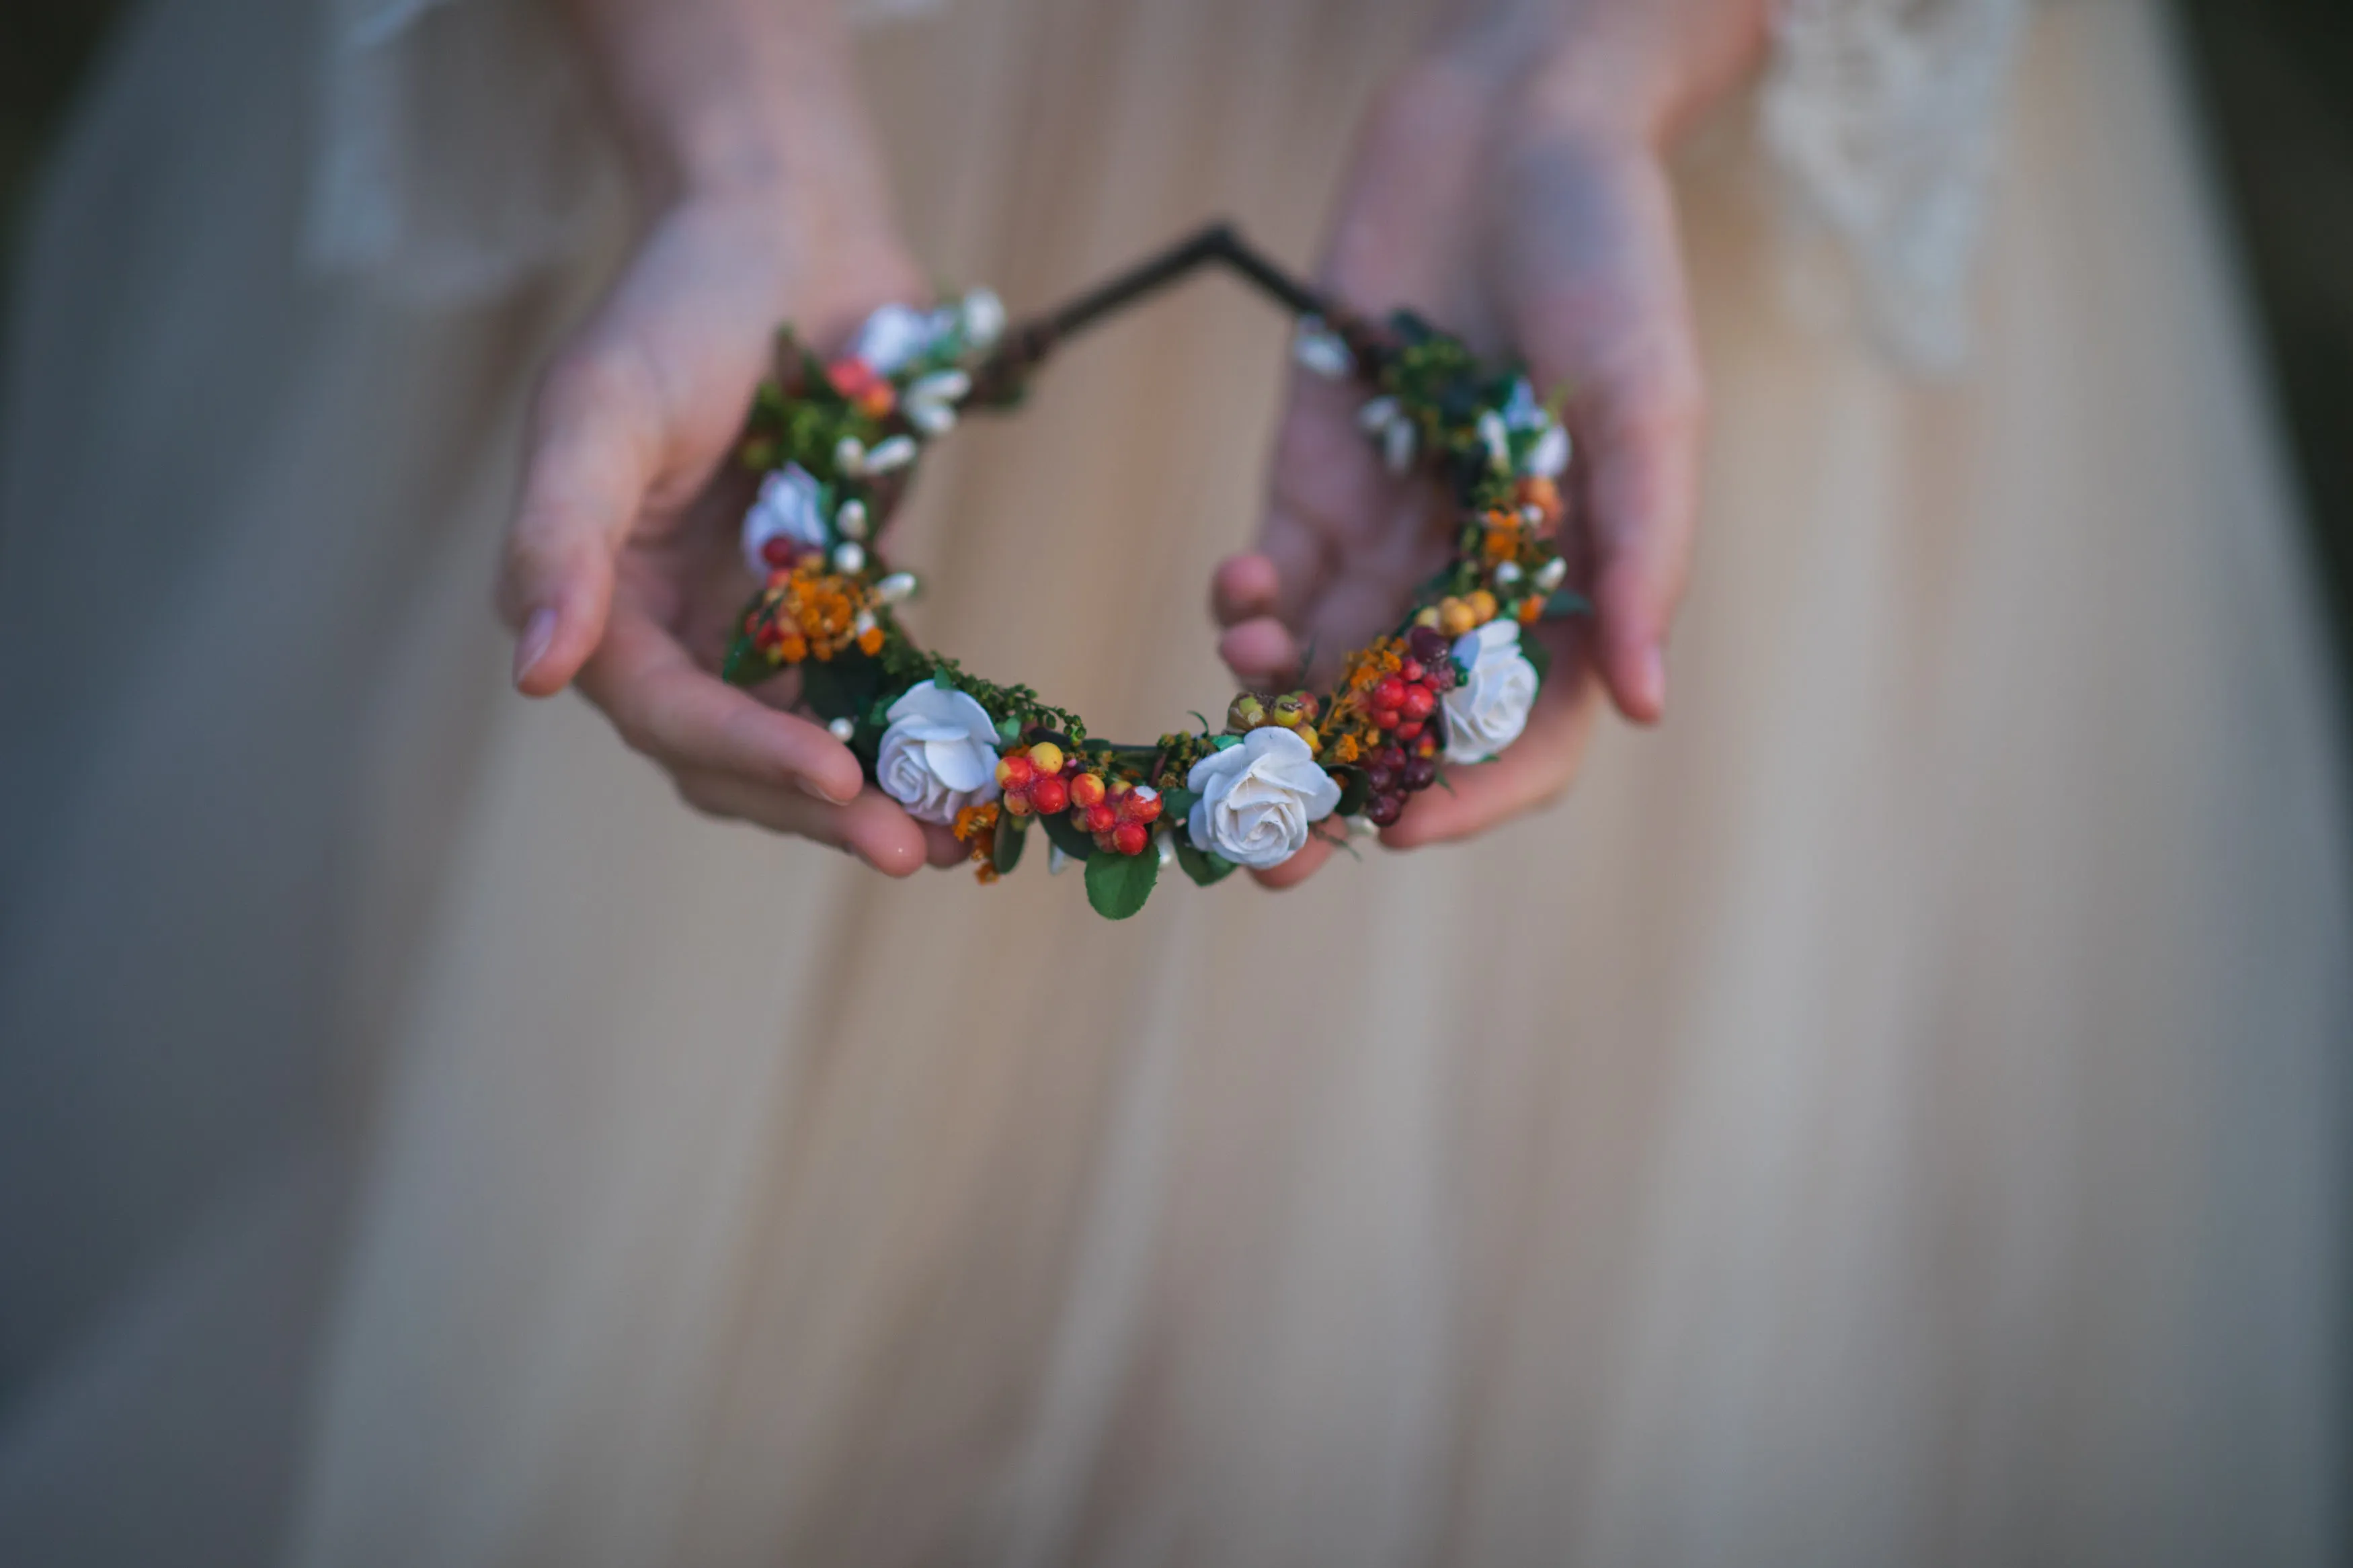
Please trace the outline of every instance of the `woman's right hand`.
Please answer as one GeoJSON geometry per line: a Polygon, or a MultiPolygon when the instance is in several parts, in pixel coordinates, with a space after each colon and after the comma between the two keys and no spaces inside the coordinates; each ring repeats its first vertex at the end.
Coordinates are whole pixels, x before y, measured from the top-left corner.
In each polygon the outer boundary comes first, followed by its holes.
{"type": "Polygon", "coordinates": [[[534,399],[518,507],[510,527],[498,603],[516,635],[513,681],[525,694],[542,698],[575,684],[630,745],[662,766],[694,807],[839,846],[893,876],[962,858],[950,834],[921,824],[865,782],[858,759],[819,724],[786,710],[790,680],[752,693],[726,685],[716,673],[730,626],[754,584],[736,541],[750,487],[727,460],[784,321],[825,342],[843,337],[877,304],[924,297],[921,277],[899,242],[849,79],[847,45],[825,4],[779,6],[727,0],[584,0],[581,30],[628,133],[642,187],[658,213],[612,291],[554,355],[534,399]]]}

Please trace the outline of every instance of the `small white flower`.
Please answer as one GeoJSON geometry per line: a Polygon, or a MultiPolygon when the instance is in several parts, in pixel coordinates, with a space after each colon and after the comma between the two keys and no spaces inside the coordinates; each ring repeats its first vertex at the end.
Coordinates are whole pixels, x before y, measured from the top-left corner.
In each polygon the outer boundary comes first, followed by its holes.
{"type": "Polygon", "coordinates": [[[851,629],[854,637],[861,637],[876,629],[878,623],[870,610],[860,609],[853,617],[851,629]]]}
{"type": "Polygon", "coordinates": [[[881,307],[865,321],[850,347],[849,353],[883,375],[890,375],[925,353],[934,342],[936,329],[930,314],[902,304],[892,303],[881,307]]]}
{"type": "Polygon", "coordinates": [[[854,721],[847,717],[838,717],[828,723],[828,732],[838,741],[847,743],[853,739],[856,729],[854,721]]]}
{"type": "Polygon", "coordinates": [[[912,597],[919,586],[919,580],[913,574],[902,571],[890,574],[882,578],[876,587],[876,597],[884,605],[895,605],[912,597]]]}
{"type": "Polygon", "coordinates": [[[862,546],[854,542],[844,542],[835,548],[830,558],[835,572],[847,575],[853,575],[863,570],[867,555],[862,546]]]}
{"type": "Polygon", "coordinates": [[[867,508],[861,500],[852,498],[844,500],[837,510],[834,521],[836,530],[844,539],[862,542],[867,536],[869,518],[867,508]]]}
{"type": "Polygon", "coordinates": [[[1343,380],[1353,372],[1353,357],[1345,342],[1314,315],[1302,317],[1294,334],[1293,352],[1296,363],[1316,375],[1330,380],[1343,380]]]}
{"type": "Polygon", "coordinates": [[[1059,845],[1050,845],[1050,854],[1048,865],[1050,874],[1060,875],[1075,862],[1059,845]]]}
{"type": "Polygon", "coordinates": [[[1402,475],[1411,467],[1415,448],[1416,430],[1410,419],[1398,418],[1388,425],[1383,437],[1383,453],[1386,465],[1391,473],[1402,475]]]}
{"type": "Polygon", "coordinates": [[[926,680],[912,688],[887,709],[888,726],[881,740],[876,765],[880,787],[920,820],[949,825],[959,810],[997,798],[997,731],[984,708],[968,694],[926,680]]]}
{"type": "Polygon", "coordinates": [[[1515,379],[1501,413],[1504,422],[1513,430],[1538,429],[1549,421],[1549,416],[1536,399],[1533,384],[1525,376],[1515,379]]]}
{"type": "Polygon", "coordinates": [[[1192,765],[1186,785],[1198,796],[1187,819],[1187,832],[1196,847],[1246,867],[1263,869],[1283,862],[1306,843],[1311,825],[1328,816],[1337,805],[1340,788],[1315,761],[1306,743],[1289,729],[1270,725],[1250,731],[1236,745],[1214,752],[1192,765]]]}
{"type": "Polygon", "coordinates": [[[1493,572],[1493,582],[1498,588],[1507,588],[1516,584],[1522,579],[1523,572],[1516,563],[1506,561],[1498,563],[1493,572]]]}
{"type": "Polygon", "coordinates": [[[1164,824],[1158,830],[1155,836],[1156,850],[1161,868],[1165,871],[1176,863],[1177,857],[1173,834],[1164,824]]]}
{"type": "Polygon", "coordinates": [[[1521,650],[1517,623],[1499,618],[1461,637],[1452,646],[1451,658],[1470,673],[1442,698],[1446,721],[1448,762],[1466,764],[1488,760],[1518,738],[1525,727],[1540,683],[1535,668],[1521,650]]]}
{"type": "Polygon", "coordinates": [[[1491,409],[1481,413],[1477,421],[1478,435],[1486,450],[1490,462],[1495,468],[1507,471],[1512,464],[1508,432],[1502,416],[1491,409]]]}
{"type": "Polygon", "coordinates": [[[839,473],[848,477],[856,477],[863,473],[867,458],[866,448],[855,437],[844,436],[837,443],[833,455],[835,467],[839,473]]]}
{"type": "Polygon", "coordinates": [[[912,437],[902,434],[891,437],[879,443],[864,455],[862,472],[870,476],[878,476],[889,473],[912,462],[917,455],[918,447],[912,437]]]}
{"type": "Polygon", "coordinates": [[[1558,424],[1548,424],[1522,461],[1521,469],[1525,474],[1549,479],[1556,478],[1567,468],[1571,450],[1567,431],[1558,424]]]}
{"type": "Polygon", "coordinates": [[[1378,437],[1400,418],[1401,409],[1398,400],[1395,396],[1384,395],[1370,400],[1361,406],[1356,416],[1359,427],[1368,435],[1378,437]]]}
{"type": "Polygon", "coordinates": [[[967,292],[961,304],[961,325],[967,346],[980,350],[993,345],[1002,334],[1007,324],[1007,313],[1001,300],[992,290],[983,288],[967,292]]]}
{"type": "Polygon", "coordinates": [[[803,550],[821,549],[828,542],[818,479],[795,463],[765,476],[756,500],[744,517],[741,536],[743,553],[754,574],[765,577],[771,569],[762,551],[771,539],[786,538],[803,550]]]}
{"type": "Polygon", "coordinates": [[[1557,589],[1565,579],[1567,564],[1566,559],[1556,556],[1539,568],[1533,579],[1533,584],[1538,591],[1548,594],[1557,589]]]}
{"type": "Polygon", "coordinates": [[[907,388],[900,403],[901,409],[926,436],[937,437],[952,430],[957,420],[956,404],[970,392],[971,379],[964,371],[951,369],[920,378],[907,388]]]}

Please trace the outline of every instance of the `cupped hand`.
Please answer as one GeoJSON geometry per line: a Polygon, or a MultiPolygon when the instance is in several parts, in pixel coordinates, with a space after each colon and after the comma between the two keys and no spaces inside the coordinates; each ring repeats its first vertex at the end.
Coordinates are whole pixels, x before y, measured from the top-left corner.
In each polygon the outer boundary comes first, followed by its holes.
{"type": "MultiPolygon", "coordinates": [[[[1523,357],[1539,391],[1562,390],[1575,448],[1562,552],[1597,611],[1589,624],[1546,626],[1553,668],[1523,735],[1494,762],[1448,770],[1448,788],[1420,793],[1381,840],[1398,849],[1467,836],[1558,797],[1572,781],[1605,693],[1630,721],[1656,722],[1666,702],[1664,646],[1691,552],[1703,396],[1663,145],[1683,118],[1745,68],[1763,26],[1755,0],[1679,0],[1657,5],[1497,6],[1448,36],[1386,93],[1368,120],[1341,195],[1321,275],[1331,295],[1371,315],[1407,304],[1488,353],[1523,357]]],[[[1355,424],[1363,389],[1296,373],[1275,447],[1269,508],[1257,548],[1221,563],[1211,594],[1225,659],[1246,684],[1285,684],[1311,653],[1319,664],[1393,624],[1416,587],[1447,558],[1442,495],[1427,479],[1393,479],[1355,424]]],[[[1314,841],[1261,880],[1283,887],[1310,877],[1331,854],[1328,842],[1314,841]]]]}
{"type": "Polygon", "coordinates": [[[919,274],[881,228],[850,235],[784,221],[765,201],[694,197],[655,222],[617,285],[550,363],[533,405],[520,502],[510,530],[499,603],[517,636],[513,680],[526,695],[546,696],[575,683],[630,745],[666,769],[684,799],[702,811],[833,844],[894,875],[962,858],[951,834],[920,824],[864,780],[859,760],[820,724],[787,710],[798,691],[789,676],[746,693],[717,677],[729,629],[755,583],[739,551],[738,529],[752,491],[728,457],[772,353],[776,326],[789,319],[822,339],[843,336],[878,303],[922,297],[919,274]]]}

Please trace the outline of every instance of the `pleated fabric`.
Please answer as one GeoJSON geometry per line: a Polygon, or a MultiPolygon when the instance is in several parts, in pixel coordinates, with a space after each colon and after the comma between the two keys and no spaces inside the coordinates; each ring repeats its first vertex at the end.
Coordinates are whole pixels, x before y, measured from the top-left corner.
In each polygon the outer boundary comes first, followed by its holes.
{"type": "MultiPolygon", "coordinates": [[[[1672,654],[1677,711],[1656,734],[1607,731],[1567,802],[1471,846],[1338,863],[1293,895],[1173,888],[1119,926],[1038,868],[985,889],[959,871],[890,885],[826,851],[699,819],[581,703],[513,700],[484,603],[530,368],[613,260],[615,237],[491,301],[438,309],[300,270],[306,79],[293,0],[162,0],[120,47],[41,208],[15,321],[0,522],[0,1560],[101,1564],[1441,1564],[2327,1563],[2340,1548],[2348,981],[2344,784],[2296,520],[2168,33],[2133,0],[2054,6],[2028,41],[1965,377],[1925,383],[1779,308],[1772,222],[1736,156],[1696,159],[1683,185],[1714,412],[1698,574],[1672,654]]],[[[1040,304],[1217,212],[1303,262],[1360,110],[1422,25],[1409,4],[968,0],[870,37],[865,62],[919,255],[942,274],[1040,304]]],[[[1223,700],[1199,585],[1253,525],[1287,327],[1209,281],[1070,348],[1018,419],[961,429],[926,474],[894,548],[931,581],[919,635],[1133,733],[1223,700]]]]}

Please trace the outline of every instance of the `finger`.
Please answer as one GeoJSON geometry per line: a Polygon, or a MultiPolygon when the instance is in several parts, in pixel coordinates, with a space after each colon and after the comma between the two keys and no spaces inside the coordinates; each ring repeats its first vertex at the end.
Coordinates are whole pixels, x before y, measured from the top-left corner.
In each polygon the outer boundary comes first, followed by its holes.
{"type": "Polygon", "coordinates": [[[925,823],[921,825],[926,842],[928,863],[934,868],[945,868],[971,859],[970,848],[956,838],[950,828],[943,825],[925,823]]]}
{"type": "Polygon", "coordinates": [[[1282,622],[1270,616],[1241,623],[1221,635],[1218,653],[1244,686],[1263,689],[1285,683],[1300,666],[1300,647],[1295,637],[1282,622]]]}
{"type": "Polygon", "coordinates": [[[915,822],[894,802],[871,788],[846,805],[835,805],[813,799],[789,788],[754,783],[733,773],[688,768],[676,775],[680,795],[690,805],[711,816],[747,822],[782,834],[803,837],[845,850],[886,875],[902,879],[931,864],[941,864],[927,825],[915,822]]]}
{"type": "Polygon", "coordinates": [[[1655,721],[1664,710],[1666,637],[1686,580],[1696,508],[1702,414],[1701,376],[1670,185],[1662,165],[1647,149],[1600,147],[1571,140],[1540,146],[1525,154],[1515,176],[1525,196],[1525,241],[1516,248],[1509,287],[1518,332],[1541,379],[1574,390],[1567,418],[1577,439],[1578,522],[1591,563],[1598,671],[1620,710],[1636,722],[1655,721]]]}
{"type": "Polygon", "coordinates": [[[527,694],[543,697],[563,689],[580,670],[603,634],[613,589],[613,561],[652,482],[659,454],[661,422],[658,393],[639,356],[618,341],[559,360],[547,373],[535,397],[518,511],[509,531],[499,595],[502,613],[518,632],[513,682],[527,694]]]}
{"type": "Polygon", "coordinates": [[[1694,377],[1677,373],[1643,373],[1597,392],[1596,407],[1586,422],[1592,458],[1585,487],[1587,531],[1592,555],[1597,665],[1620,710],[1636,722],[1655,722],[1663,713],[1666,689],[1665,649],[1669,631],[1687,581],[1694,525],[1701,421],[1694,377]]]}
{"type": "Polygon", "coordinates": [[[1547,686],[1522,735],[1494,761],[1448,770],[1446,787],[1419,793],[1398,822],[1381,831],[1381,841],[1388,848],[1403,849],[1472,836],[1522,813],[1546,805],[1564,795],[1577,773],[1599,710],[1591,683],[1580,674],[1547,686]]]}
{"type": "Polygon", "coordinates": [[[729,773],[754,785],[797,787],[814,799],[839,804],[855,799],[864,785],[863,772],[855,755],[822,727],[801,716],[780,712],[699,668],[669,633],[626,603],[613,612],[602,643],[580,673],[581,689],[608,716],[628,744],[672,769],[729,773]]]}
{"type": "Polygon", "coordinates": [[[1281,578],[1273,559],[1259,552],[1248,552],[1229,556],[1218,565],[1212,578],[1211,614],[1218,626],[1231,627],[1248,619],[1276,615],[1280,605],[1281,578]]]}
{"type": "Polygon", "coordinates": [[[1324,866],[1334,852],[1333,844],[1321,837],[1311,837],[1305,845],[1287,860],[1265,870],[1253,870],[1250,874],[1261,886],[1272,890],[1283,890],[1304,882],[1324,866]]]}

